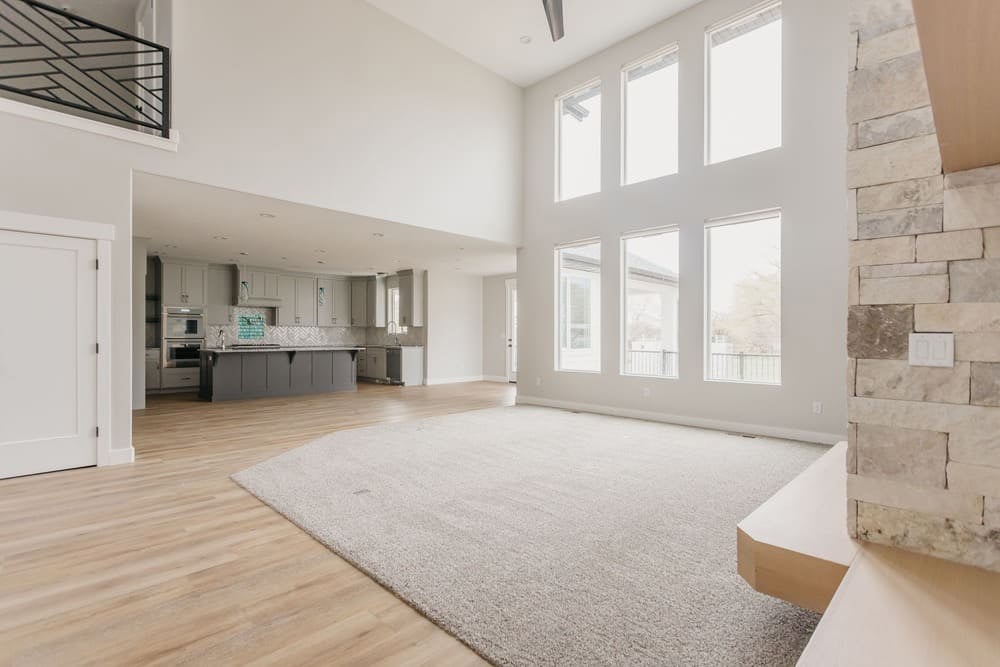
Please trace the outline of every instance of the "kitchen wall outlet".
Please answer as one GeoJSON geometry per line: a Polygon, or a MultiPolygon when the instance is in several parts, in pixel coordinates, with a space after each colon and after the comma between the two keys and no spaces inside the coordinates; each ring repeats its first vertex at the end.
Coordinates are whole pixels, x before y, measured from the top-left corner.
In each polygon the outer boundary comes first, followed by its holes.
{"type": "Polygon", "coordinates": [[[913,366],[954,367],[954,333],[910,333],[909,338],[909,365],[913,366]]]}
{"type": "Polygon", "coordinates": [[[812,404],[812,411],[814,415],[821,415],[823,412],[823,403],[820,401],[814,401],[812,404]]]}
{"type": "Polygon", "coordinates": [[[642,390],[642,395],[647,398],[651,396],[651,391],[649,387],[643,387],[642,390]]]}

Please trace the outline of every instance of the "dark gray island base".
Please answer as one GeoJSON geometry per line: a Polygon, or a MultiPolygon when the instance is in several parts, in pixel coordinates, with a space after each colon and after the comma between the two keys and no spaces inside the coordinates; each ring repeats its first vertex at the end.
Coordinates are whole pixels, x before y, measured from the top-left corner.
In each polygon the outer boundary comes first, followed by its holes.
{"type": "Polygon", "coordinates": [[[217,401],[336,392],[356,391],[356,355],[361,348],[340,348],[322,347],[310,348],[297,347],[273,349],[251,349],[201,350],[199,397],[205,400],[217,401]]]}

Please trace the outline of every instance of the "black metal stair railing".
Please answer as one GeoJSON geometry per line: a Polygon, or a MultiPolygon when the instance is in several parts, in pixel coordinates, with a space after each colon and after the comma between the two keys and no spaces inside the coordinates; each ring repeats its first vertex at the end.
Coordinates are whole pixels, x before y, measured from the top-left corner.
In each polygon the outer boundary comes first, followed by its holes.
{"type": "Polygon", "coordinates": [[[169,49],[162,46],[33,0],[0,0],[0,91],[37,100],[52,108],[64,107],[108,120],[117,125],[159,134],[169,138],[170,122],[169,49]]]}

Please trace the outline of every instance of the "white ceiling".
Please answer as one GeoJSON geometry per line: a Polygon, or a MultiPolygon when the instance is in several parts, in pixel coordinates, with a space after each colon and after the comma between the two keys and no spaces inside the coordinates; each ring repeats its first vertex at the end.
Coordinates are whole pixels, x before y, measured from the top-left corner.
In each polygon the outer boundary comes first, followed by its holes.
{"type": "Polygon", "coordinates": [[[324,209],[149,174],[135,173],[133,184],[133,235],[150,238],[149,251],[160,255],[318,273],[369,274],[409,268],[430,268],[467,274],[488,275],[514,272],[516,263],[514,246],[324,209]],[[262,217],[261,213],[272,214],[274,218],[262,217]]]}
{"type": "Polygon", "coordinates": [[[541,0],[366,0],[370,3],[474,61],[521,86],[531,85],[630,36],[698,3],[701,0],[564,0],[565,38],[552,44],[541,0]],[[520,36],[529,35],[533,40],[527,45],[520,43],[520,36]]]}

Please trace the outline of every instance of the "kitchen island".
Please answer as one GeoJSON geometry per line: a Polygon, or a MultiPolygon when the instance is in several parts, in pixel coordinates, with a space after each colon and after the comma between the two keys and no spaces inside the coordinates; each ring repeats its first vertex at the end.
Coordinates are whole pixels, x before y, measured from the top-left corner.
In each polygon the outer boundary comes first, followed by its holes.
{"type": "Polygon", "coordinates": [[[200,383],[199,397],[205,400],[216,401],[350,391],[357,391],[357,354],[363,347],[323,346],[278,347],[253,345],[201,350],[200,383]]]}

